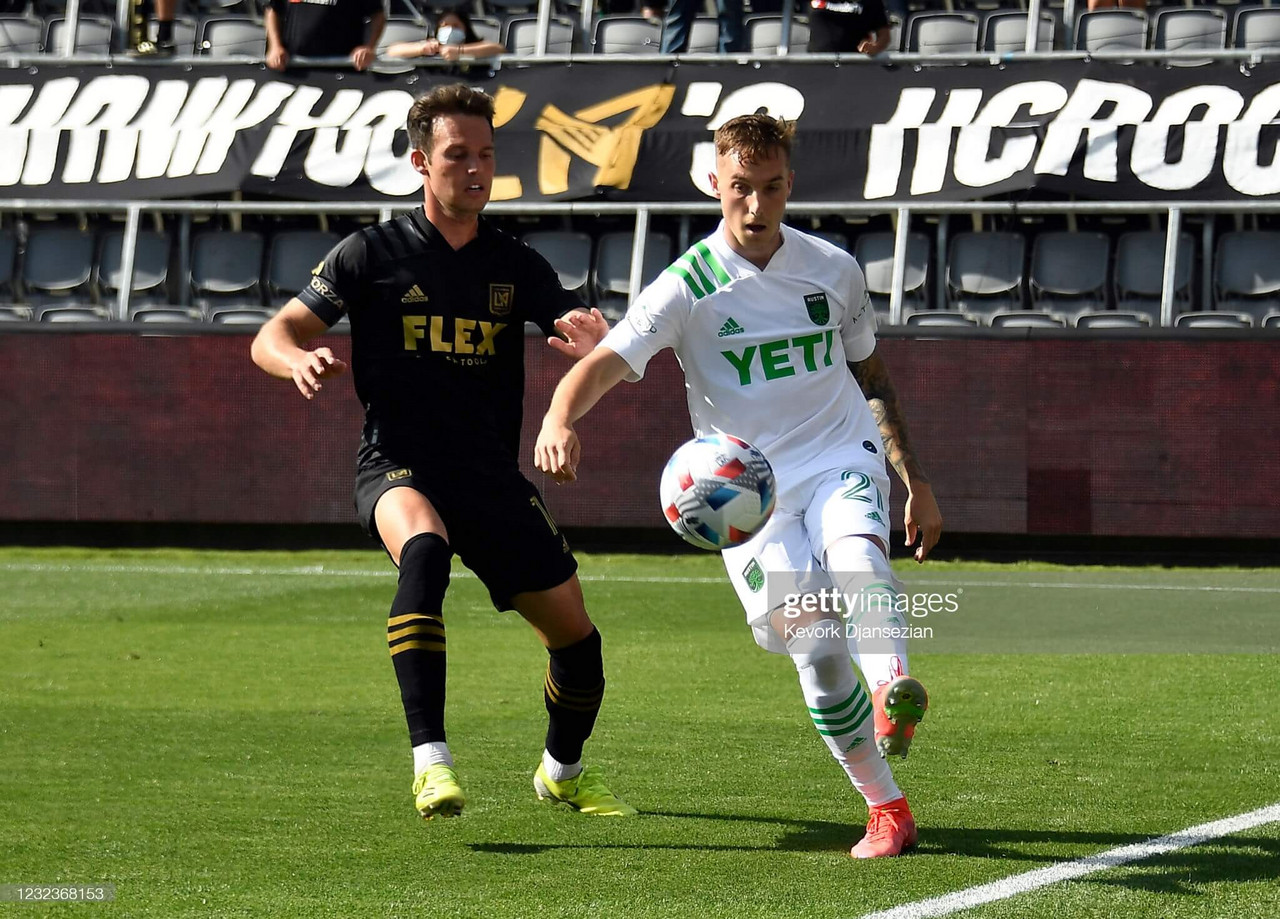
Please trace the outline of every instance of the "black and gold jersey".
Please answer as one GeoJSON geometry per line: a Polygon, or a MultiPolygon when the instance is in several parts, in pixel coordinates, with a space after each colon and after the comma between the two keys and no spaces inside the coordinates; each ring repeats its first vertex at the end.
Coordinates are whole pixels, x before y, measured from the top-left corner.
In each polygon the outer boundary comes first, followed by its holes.
{"type": "Polygon", "coordinates": [[[420,209],[358,231],[340,242],[315,269],[309,285],[298,295],[302,302],[331,326],[347,315],[351,324],[353,381],[366,413],[365,444],[418,463],[445,468],[475,465],[514,467],[517,463],[524,391],[524,324],[532,321],[547,335],[555,334],[554,319],[582,305],[577,296],[562,289],[555,271],[542,256],[480,217],[477,238],[455,251],[420,209]]]}

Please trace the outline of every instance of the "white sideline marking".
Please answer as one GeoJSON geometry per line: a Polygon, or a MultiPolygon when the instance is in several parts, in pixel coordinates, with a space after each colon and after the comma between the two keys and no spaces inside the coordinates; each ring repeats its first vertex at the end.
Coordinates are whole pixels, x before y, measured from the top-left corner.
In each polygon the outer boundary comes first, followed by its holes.
{"type": "MultiPolygon", "coordinates": [[[[0,563],[0,571],[42,573],[61,572],[166,574],[181,575],[302,576],[346,578],[393,578],[395,570],[334,569],[321,565],[262,568],[246,566],[205,566],[75,563],[50,564],[46,563],[0,563]]],[[[1096,590],[1137,590],[1280,594],[1280,587],[1220,586],[1163,584],[1122,584],[1116,583],[999,581],[910,579],[908,587],[1050,588],[1096,590]]],[[[580,575],[580,580],[587,582],[648,583],[661,584],[727,584],[726,577],[629,576],[621,575],[580,575]]],[[[453,578],[473,579],[471,572],[453,572],[453,578]]]]}
{"type": "Polygon", "coordinates": [[[1195,826],[1144,842],[1119,847],[1073,861],[1052,865],[963,890],[865,915],[860,919],[926,919],[943,916],[1068,880],[1171,852],[1268,824],[1280,822],[1280,802],[1254,811],[1195,826]]]}

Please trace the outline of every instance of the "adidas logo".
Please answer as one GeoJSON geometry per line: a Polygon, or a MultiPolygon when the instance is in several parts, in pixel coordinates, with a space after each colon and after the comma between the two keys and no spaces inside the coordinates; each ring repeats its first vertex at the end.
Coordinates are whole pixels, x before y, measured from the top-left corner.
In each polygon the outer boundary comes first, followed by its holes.
{"type": "Polygon", "coordinates": [[[415,284],[401,297],[401,303],[423,303],[428,301],[428,297],[421,289],[419,285],[415,284]]]}
{"type": "Polygon", "coordinates": [[[724,324],[717,333],[721,338],[744,333],[746,330],[731,317],[724,324]]]}

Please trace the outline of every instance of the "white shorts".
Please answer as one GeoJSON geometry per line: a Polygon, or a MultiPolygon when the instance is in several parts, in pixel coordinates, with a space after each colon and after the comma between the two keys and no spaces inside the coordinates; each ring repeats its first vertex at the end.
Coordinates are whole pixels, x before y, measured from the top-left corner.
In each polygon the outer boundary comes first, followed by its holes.
{"type": "Polygon", "coordinates": [[[811,591],[834,586],[823,568],[827,548],[844,536],[877,536],[887,549],[889,545],[889,481],[887,476],[852,470],[839,470],[815,476],[811,496],[803,510],[777,508],[762,530],[748,542],[721,552],[728,574],[745,611],[748,624],[754,628],[765,624],[769,613],[782,604],[782,597],[789,593],[811,591]]]}

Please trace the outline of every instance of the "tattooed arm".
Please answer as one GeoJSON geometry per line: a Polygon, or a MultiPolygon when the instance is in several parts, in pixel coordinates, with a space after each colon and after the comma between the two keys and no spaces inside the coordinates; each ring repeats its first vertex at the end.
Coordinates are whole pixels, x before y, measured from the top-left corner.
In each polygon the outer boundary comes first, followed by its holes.
{"type": "Polygon", "coordinates": [[[921,542],[915,553],[917,562],[923,562],[940,537],[942,526],[942,518],[932,493],[931,485],[915,454],[901,409],[885,363],[877,351],[865,359],[848,365],[864,396],[880,431],[886,457],[908,489],[905,518],[906,545],[913,545],[920,534],[921,542]]]}

